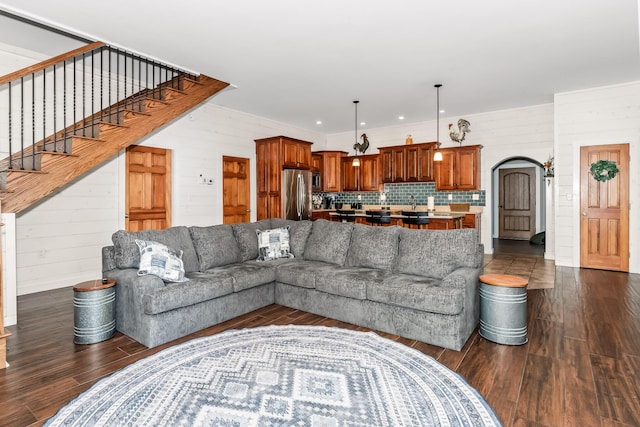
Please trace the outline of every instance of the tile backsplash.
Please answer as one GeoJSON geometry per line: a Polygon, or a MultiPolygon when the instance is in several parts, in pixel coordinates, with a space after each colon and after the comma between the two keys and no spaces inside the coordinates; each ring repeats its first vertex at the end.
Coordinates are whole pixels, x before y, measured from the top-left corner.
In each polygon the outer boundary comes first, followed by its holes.
{"type": "MultiPolygon", "coordinates": [[[[435,182],[429,182],[425,183],[384,184],[384,193],[386,197],[385,205],[410,205],[409,196],[413,195],[418,206],[426,206],[429,195],[434,197],[434,204],[437,206],[445,206],[451,203],[470,203],[471,206],[485,206],[486,195],[484,190],[472,191],[435,191],[435,182]],[[473,195],[477,195],[477,200],[473,200],[473,195]],[[451,200],[448,199],[449,195],[451,195],[451,200]]],[[[381,197],[382,192],[350,192],[328,193],[315,193],[324,196],[334,194],[336,202],[349,203],[356,203],[360,202],[366,205],[374,205],[381,204],[381,197]]]]}

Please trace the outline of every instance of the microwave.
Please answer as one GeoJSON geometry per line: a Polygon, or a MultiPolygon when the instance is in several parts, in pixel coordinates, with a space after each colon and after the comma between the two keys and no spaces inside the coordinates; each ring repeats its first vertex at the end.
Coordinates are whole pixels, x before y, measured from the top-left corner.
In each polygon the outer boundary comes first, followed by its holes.
{"type": "Polygon", "coordinates": [[[312,191],[322,191],[321,178],[321,173],[317,171],[313,171],[312,174],[312,191]]]}

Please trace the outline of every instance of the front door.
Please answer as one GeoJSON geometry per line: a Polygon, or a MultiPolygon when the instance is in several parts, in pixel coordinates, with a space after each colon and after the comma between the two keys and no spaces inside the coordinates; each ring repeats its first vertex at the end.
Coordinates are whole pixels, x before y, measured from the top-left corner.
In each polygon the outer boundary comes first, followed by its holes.
{"type": "Polygon", "coordinates": [[[235,157],[223,156],[223,224],[230,224],[250,221],[250,188],[249,165],[249,159],[235,157]]]}
{"type": "Polygon", "coordinates": [[[536,191],[535,178],[535,168],[531,167],[527,168],[499,169],[499,238],[529,240],[535,232],[536,191]]]}
{"type": "Polygon", "coordinates": [[[134,231],[152,229],[163,229],[171,226],[171,150],[140,146],[132,146],[126,149],[126,181],[125,204],[125,228],[129,231],[134,231]]]}
{"type": "Polygon", "coordinates": [[[580,230],[580,259],[581,267],[629,272],[629,144],[617,144],[613,145],[589,146],[581,147],[580,154],[581,185],[580,200],[581,205],[580,230]],[[599,181],[593,178],[590,172],[591,165],[600,160],[610,160],[615,162],[619,172],[616,177],[607,181],[599,181]]]}

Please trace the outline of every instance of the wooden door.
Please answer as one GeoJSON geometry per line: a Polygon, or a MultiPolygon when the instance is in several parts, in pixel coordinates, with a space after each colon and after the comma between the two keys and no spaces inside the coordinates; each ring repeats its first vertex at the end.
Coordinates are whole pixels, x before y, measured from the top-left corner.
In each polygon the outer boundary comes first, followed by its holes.
{"type": "Polygon", "coordinates": [[[171,150],[140,146],[130,146],[126,151],[125,229],[129,231],[134,231],[150,229],[163,229],[171,226],[171,150]]]}
{"type": "Polygon", "coordinates": [[[535,172],[535,168],[532,167],[528,168],[499,169],[499,238],[529,240],[535,232],[536,189],[535,172]]]}
{"type": "Polygon", "coordinates": [[[241,222],[250,222],[250,188],[249,159],[235,157],[223,156],[223,224],[231,224],[241,222]]]}
{"type": "Polygon", "coordinates": [[[623,144],[581,147],[580,154],[581,185],[580,200],[581,207],[580,228],[580,259],[581,267],[628,272],[629,268],[629,144],[623,144]],[[615,162],[619,171],[616,177],[607,181],[598,181],[591,176],[590,171],[591,164],[600,160],[610,160],[615,162]]]}
{"type": "Polygon", "coordinates": [[[405,157],[406,153],[404,147],[393,147],[392,150],[392,168],[393,182],[405,182],[406,176],[406,164],[405,157]]]}
{"type": "Polygon", "coordinates": [[[327,152],[323,153],[322,172],[321,178],[323,191],[328,192],[338,192],[342,191],[341,175],[342,159],[344,152],[337,151],[335,152],[327,152]]]}

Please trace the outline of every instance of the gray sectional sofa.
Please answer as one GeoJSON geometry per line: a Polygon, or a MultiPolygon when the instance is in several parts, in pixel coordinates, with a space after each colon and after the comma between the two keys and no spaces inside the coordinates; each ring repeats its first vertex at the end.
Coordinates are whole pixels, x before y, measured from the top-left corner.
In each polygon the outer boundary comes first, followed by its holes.
{"type": "Polygon", "coordinates": [[[176,227],[132,233],[118,230],[113,236],[113,245],[103,248],[103,276],[116,279],[116,329],[150,348],[271,304],[275,303],[459,351],[477,325],[479,316],[478,278],[482,271],[483,247],[479,244],[476,229],[442,230],[412,230],[399,227],[381,227],[319,220],[314,222],[269,219],[251,223],[202,227],[176,227]],[[153,275],[138,276],[139,253],[134,239],[152,240],[180,250],[188,282],[168,283],[153,275]],[[289,226],[291,257],[258,262],[258,239],[255,230],[267,230],[289,226]]]}

